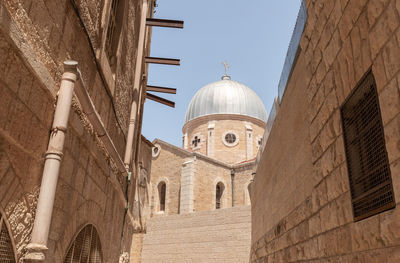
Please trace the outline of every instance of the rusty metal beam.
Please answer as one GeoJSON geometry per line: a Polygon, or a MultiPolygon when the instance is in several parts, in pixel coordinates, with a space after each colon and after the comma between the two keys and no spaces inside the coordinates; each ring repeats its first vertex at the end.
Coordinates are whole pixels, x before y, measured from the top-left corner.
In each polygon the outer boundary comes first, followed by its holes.
{"type": "Polygon", "coordinates": [[[182,29],[184,26],[184,21],[178,20],[161,19],[151,18],[147,18],[146,21],[146,25],[149,26],[168,27],[173,28],[177,28],[182,29]]]}
{"type": "Polygon", "coordinates": [[[165,58],[153,57],[146,57],[145,60],[146,63],[159,64],[174,65],[179,66],[180,64],[180,59],[165,58]]]}
{"type": "Polygon", "coordinates": [[[173,94],[176,94],[176,90],[175,88],[171,88],[156,86],[147,85],[147,91],[157,92],[173,94]]]}
{"type": "Polygon", "coordinates": [[[170,101],[166,99],[159,97],[150,93],[146,92],[146,98],[148,98],[149,99],[160,103],[173,108],[175,107],[175,102],[170,101]]]}

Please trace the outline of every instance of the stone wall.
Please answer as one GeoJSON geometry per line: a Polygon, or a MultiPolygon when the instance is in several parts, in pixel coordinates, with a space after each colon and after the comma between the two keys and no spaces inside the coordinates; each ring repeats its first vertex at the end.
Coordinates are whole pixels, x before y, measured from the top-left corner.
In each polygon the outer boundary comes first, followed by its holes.
{"type": "Polygon", "coordinates": [[[192,211],[206,211],[215,209],[216,184],[221,181],[225,186],[222,198],[222,208],[232,207],[232,195],[231,172],[233,168],[235,172],[234,195],[234,206],[241,206],[249,203],[248,197],[246,201],[247,187],[251,180],[254,166],[254,161],[247,162],[242,164],[230,165],[215,160],[206,156],[184,150],[159,140],[155,140],[154,144],[159,146],[160,151],[157,157],[153,157],[152,164],[151,184],[152,192],[152,215],[176,214],[180,213],[181,200],[181,196],[185,190],[182,190],[181,186],[182,172],[190,172],[185,170],[190,163],[190,169],[193,169],[193,180],[192,211]],[[162,181],[166,182],[166,209],[165,213],[159,213],[158,208],[158,194],[157,186],[162,181]]]}
{"type": "Polygon", "coordinates": [[[340,114],[340,107],[370,67],[376,80],[396,203],[400,200],[399,164],[400,160],[400,101],[398,80],[400,65],[399,18],[400,4],[394,0],[376,1],[372,0],[316,1],[306,1],[308,18],[300,43],[301,51],[281,103],[278,114],[259,164],[254,182],[251,186],[252,214],[252,243],[251,262],[396,262],[400,261],[399,224],[400,215],[398,208],[355,222],[353,217],[340,114]]]}
{"type": "MultiPolygon", "coordinates": [[[[89,42],[70,1],[29,1],[7,0],[0,2],[0,102],[2,106],[0,113],[0,210],[4,212],[10,226],[10,233],[15,245],[18,262],[21,262],[26,252],[25,247],[30,240],[43,169],[44,158],[49,138],[56,100],[56,95],[63,70],[62,63],[68,59],[75,59],[82,74],[82,79],[99,114],[119,153],[123,156],[125,146],[124,133],[126,134],[129,109],[132,98],[132,86],[136,54],[140,4],[136,2],[129,1],[124,24],[127,33],[122,33],[120,52],[125,54],[117,62],[115,80],[104,61],[104,40],[108,14],[105,8],[109,1],[75,1],[90,38],[89,42]],[[96,68],[95,59],[99,60],[100,68],[96,68]],[[105,84],[101,79],[100,74],[104,74],[105,84]],[[115,115],[112,101],[115,101],[115,115]],[[92,54],[90,43],[94,49],[92,54]]],[[[119,174],[113,174],[106,153],[81,110],[78,102],[74,100],[70,116],[50,229],[46,262],[63,262],[66,253],[76,234],[87,224],[93,224],[99,233],[102,244],[104,262],[118,262],[125,209],[125,201],[121,200],[127,186],[125,178],[119,174]],[[118,177],[118,182],[110,180],[114,176],[118,177]]],[[[132,231],[140,231],[141,225],[126,219],[123,251],[130,251],[132,231]]],[[[137,193],[136,188],[138,176],[134,173],[128,196],[132,207],[137,193]]],[[[149,155],[142,161],[150,172],[150,147],[141,151],[149,155]]]]}
{"type": "Polygon", "coordinates": [[[213,262],[217,263],[221,262],[237,262],[243,263],[248,262],[248,257],[250,246],[250,233],[251,223],[249,206],[241,206],[243,207],[232,208],[181,215],[174,215],[163,217],[158,217],[150,219],[148,224],[147,233],[144,235],[142,257],[142,263],[159,263],[172,262],[176,263],[191,262],[195,263],[200,262],[208,263],[213,262]]]}

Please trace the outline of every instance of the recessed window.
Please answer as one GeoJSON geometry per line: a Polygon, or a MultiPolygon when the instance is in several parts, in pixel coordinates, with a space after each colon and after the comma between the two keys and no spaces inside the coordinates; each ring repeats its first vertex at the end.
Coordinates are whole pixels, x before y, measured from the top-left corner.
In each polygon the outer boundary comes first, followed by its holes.
{"type": "Polygon", "coordinates": [[[109,63],[112,69],[115,67],[116,61],[116,54],[118,46],[120,34],[121,32],[123,19],[124,9],[124,0],[111,0],[111,4],[109,20],[107,31],[105,47],[106,53],[109,60],[109,63]]]}
{"type": "Polygon", "coordinates": [[[161,212],[165,212],[166,190],[166,183],[164,182],[160,182],[158,186],[159,204],[159,211],[161,212]]]}
{"type": "Polygon", "coordinates": [[[216,186],[216,204],[215,208],[218,209],[220,209],[222,206],[222,198],[224,190],[224,186],[222,182],[219,182],[216,186]]]}
{"type": "Polygon", "coordinates": [[[354,218],[357,221],[395,207],[395,203],[393,191],[391,175],[387,153],[376,85],[372,72],[370,72],[349,97],[341,109],[341,114],[343,126],[346,157],[350,186],[354,218]]]}
{"type": "Polygon", "coordinates": [[[192,141],[192,146],[195,147],[196,147],[200,144],[201,140],[198,136],[195,136],[193,140],[192,141]]]}
{"type": "Polygon", "coordinates": [[[263,136],[262,135],[258,135],[256,138],[256,145],[258,149],[262,146],[263,140],[263,136]]]}
{"type": "Polygon", "coordinates": [[[159,156],[161,150],[161,146],[159,144],[155,144],[155,145],[152,149],[152,155],[154,158],[158,157],[158,154],[159,156]]]}

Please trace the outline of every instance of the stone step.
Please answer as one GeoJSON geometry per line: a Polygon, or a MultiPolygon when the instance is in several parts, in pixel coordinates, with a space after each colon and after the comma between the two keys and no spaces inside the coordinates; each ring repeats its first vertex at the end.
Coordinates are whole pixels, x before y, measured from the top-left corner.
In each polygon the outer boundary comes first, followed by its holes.
{"type": "Polygon", "coordinates": [[[166,216],[159,216],[151,218],[147,223],[147,232],[143,240],[142,259],[142,263],[161,263],[166,262],[180,263],[189,262],[193,263],[212,262],[234,262],[247,263],[249,258],[251,235],[251,213],[249,205],[240,207],[230,208],[211,211],[205,211],[186,214],[166,216]]]}

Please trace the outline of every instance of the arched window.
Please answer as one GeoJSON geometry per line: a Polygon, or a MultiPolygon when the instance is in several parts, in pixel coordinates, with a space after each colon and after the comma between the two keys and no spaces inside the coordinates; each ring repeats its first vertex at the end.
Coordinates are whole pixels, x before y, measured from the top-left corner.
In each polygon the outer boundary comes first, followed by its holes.
{"type": "Polygon", "coordinates": [[[166,183],[164,182],[160,182],[158,186],[159,205],[159,211],[165,212],[166,193],[166,183]]]}
{"type": "Polygon", "coordinates": [[[93,225],[87,225],[82,229],[76,237],[72,244],[71,244],[66,257],[64,263],[102,263],[103,261],[101,246],[100,240],[97,231],[93,225]]]}
{"type": "Polygon", "coordinates": [[[224,186],[222,182],[219,182],[216,186],[216,204],[215,208],[218,209],[220,209],[222,206],[222,198],[224,190],[224,186]]]}
{"type": "Polygon", "coordinates": [[[5,219],[1,213],[0,214],[0,262],[9,263],[14,263],[17,261],[16,260],[12,243],[7,226],[5,222],[5,219]]]}

